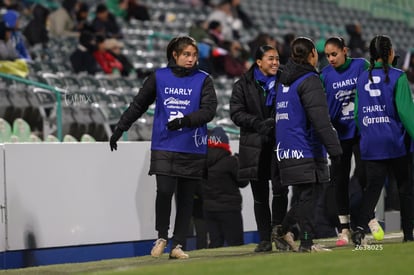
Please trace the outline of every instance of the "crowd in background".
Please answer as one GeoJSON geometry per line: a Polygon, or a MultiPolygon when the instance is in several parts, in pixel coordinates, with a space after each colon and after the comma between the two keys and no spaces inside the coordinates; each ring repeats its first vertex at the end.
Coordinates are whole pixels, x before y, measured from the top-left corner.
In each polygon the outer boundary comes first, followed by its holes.
{"type": "MultiPolygon", "coordinates": [[[[0,63],[7,65],[1,67],[3,72],[25,77],[29,74],[29,63],[38,58],[37,48],[47,48],[51,39],[75,39],[78,44],[75,51],[70,55],[69,60],[73,73],[102,74],[135,78],[143,76],[123,53],[124,42],[129,38],[122,32],[122,23],[127,23],[133,20],[164,20],[160,18],[151,18],[151,11],[137,0],[112,0],[100,1],[92,8],[87,3],[77,0],[63,0],[61,5],[53,9],[26,1],[3,0],[1,4],[2,9],[0,27],[0,63]],[[28,19],[25,25],[21,24],[22,17],[28,19]]],[[[255,24],[249,17],[248,12],[243,10],[239,0],[204,1],[190,0],[180,2],[195,6],[210,6],[211,12],[205,20],[195,21],[187,33],[196,39],[199,52],[199,67],[214,77],[221,76],[238,79],[247,74],[257,60],[254,56],[261,46],[268,45],[277,50],[282,71],[291,56],[291,44],[296,38],[296,33],[286,33],[282,42],[265,33],[260,33],[250,41],[243,43],[241,38],[245,29],[253,28],[255,24]]],[[[349,57],[369,57],[369,48],[362,36],[362,26],[358,24],[347,25],[349,57]]],[[[406,71],[409,82],[414,83],[414,54],[409,50],[404,58],[403,64],[398,64],[406,71]]],[[[219,231],[210,246],[215,247],[225,244],[219,231]]],[[[226,232],[226,242],[241,244],[240,236],[231,236],[226,232]]],[[[218,151],[214,144],[210,144],[209,151],[218,152],[227,158],[231,149],[226,146],[225,153],[218,151]]],[[[240,201],[239,187],[245,186],[246,182],[234,182],[239,185],[234,193],[236,200],[240,201]]],[[[206,197],[207,206],[214,210],[215,206],[210,197],[206,197]]],[[[325,58],[324,48],[317,52],[324,58],[319,58],[319,62],[323,62],[325,58]]],[[[265,230],[269,237],[262,240],[270,242],[270,227],[265,230]]],[[[207,218],[214,220],[214,213],[207,212],[207,218]]],[[[269,251],[268,247],[262,246],[258,252],[269,251]]],[[[236,207],[229,210],[240,213],[240,208],[236,207]]],[[[330,225],[329,234],[336,233],[332,229],[335,225],[330,225]]],[[[210,230],[214,231],[215,223],[210,223],[210,230]]],[[[228,142],[224,135],[220,132],[224,140],[228,142]]],[[[287,235],[287,228],[282,235],[287,235]]],[[[264,180],[269,182],[270,176],[264,180]]],[[[239,218],[236,225],[240,225],[239,218]]],[[[265,191],[256,191],[256,194],[265,191]]],[[[226,215],[219,217],[225,219],[226,215]]],[[[215,164],[211,161],[211,167],[215,164]]],[[[230,158],[230,162],[235,160],[230,158]]]]}
{"type": "MultiPolygon", "coordinates": [[[[165,14],[155,16],[154,12],[137,0],[114,0],[98,1],[92,6],[86,2],[79,0],[62,0],[61,5],[57,4],[47,7],[29,0],[23,1],[4,0],[1,5],[4,26],[0,27],[5,30],[0,33],[0,59],[10,61],[22,60],[18,61],[17,72],[24,62],[29,62],[33,59],[39,59],[37,48],[47,48],[50,39],[76,39],[79,44],[76,50],[68,61],[74,73],[85,72],[91,74],[110,74],[135,77],[146,77],[139,73],[130,60],[123,54],[124,40],[129,40],[122,32],[122,26],[132,20],[149,21],[166,20],[165,14]],[[106,43],[107,39],[115,39],[106,43]]],[[[259,45],[266,44],[274,46],[280,54],[280,62],[282,66],[286,63],[290,53],[290,44],[295,37],[295,33],[285,33],[282,42],[266,33],[260,33],[250,41],[242,42],[243,32],[254,27],[255,23],[243,9],[240,0],[217,0],[207,1],[195,0],[191,1],[179,0],[180,3],[190,5],[195,8],[208,7],[210,11],[206,18],[195,21],[189,29],[184,31],[197,40],[200,50],[199,64],[201,69],[205,70],[213,76],[226,76],[232,78],[240,77],[253,63],[252,55],[259,45]]],[[[350,38],[347,42],[352,57],[367,57],[367,46],[362,34],[362,26],[357,23],[344,26],[350,38]]],[[[413,64],[409,50],[403,65],[401,61],[398,65],[407,71],[410,82],[414,81],[412,76],[413,64]]],[[[29,68],[25,67],[18,76],[27,76],[29,68]]],[[[320,58],[320,69],[327,64],[325,60],[320,58]]]]}

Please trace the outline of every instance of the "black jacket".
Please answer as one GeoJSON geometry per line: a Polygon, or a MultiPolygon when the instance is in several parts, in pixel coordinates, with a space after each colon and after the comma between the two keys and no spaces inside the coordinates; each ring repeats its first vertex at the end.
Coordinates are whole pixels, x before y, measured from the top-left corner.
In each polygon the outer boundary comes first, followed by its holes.
{"type": "MultiPolygon", "coordinates": [[[[151,153],[150,175],[155,174],[183,177],[197,179],[201,179],[207,173],[206,159],[206,155],[152,150],[151,153]]],[[[148,108],[156,99],[156,78],[154,72],[147,78],[139,92],[135,97],[133,101],[128,108],[122,115],[117,125],[117,127],[126,132],[134,122],[146,112],[148,108]]],[[[213,119],[215,115],[217,104],[217,99],[212,79],[207,76],[203,85],[200,106],[198,111],[186,115],[190,118],[191,127],[198,127],[207,123],[213,119]]],[[[168,66],[172,68],[173,73],[178,77],[183,77],[192,72],[169,62],[168,66]]]]}
{"type": "Polygon", "coordinates": [[[46,28],[46,22],[49,15],[50,11],[42,5],[36,4],[33,8],[32,15],[33,13],[33,17],[23,30],[23,34],[31,47],[37,44],[41,44],[45,47],[49,40],[48,32],[46,28]]]}
{"type": "Polygon", "coordinates": [[[237,176],[238,168],[238,160],[236,156],[232,156],[229,152],[221,148],[208,148],[208,179],[203,180],[203,206],[205,211],[219,212],[228,211],[240,211],[242,208],[242,198],[239,187],[245,187],[248,183],[248,181],[239,181],[237,176]]]}
{"type": "Polygon", "coordinates": [[[97,73],[103,72],[101,68],[94,57],[91,52],[78,45],[78,47],[70,56],[70,61],[72,66],[72,70],[76,73],[86,72],[89,74],[94,75],[97,73]]]}
{"type": "MultiPolygon", "coordinates": [[[[326,97],[322,83],[318,75],[307,77],[298,87],[298,94],[308,120],[308,126],[312,125],[319,139],[327,150],[330,156],[337,156],[342,154],[342,150],[340,144],[336,131],[330,121],[326,97]]],[[[286,185],[329,181],[329,173],[327,163],[327,159],[323,158],[318,158],[312,159],[306,158],[304,159],[285,159],[278,162],[280,170],[282,184],[286,185]]],[[[290,59],[285,66],[280,78],[280,83],[289,86],[297,79],[309,72],[316,72],[315,68],[310,65],[297,64],[290,59]]]]}
{"type": "Polygon", "coordinates": [[[254,78],[254,69],[256,65],[254,65],[234,84],[230,102],[230,115],[233,122],[240,127],[239,158],[240,162],[239,177],[242,180],[250,180],[267,179],[271,179],[271,162],[275,138],[273,132],[268,136],[263,136],[258,133],[255,128],[259,122],[272,117],[272,108],[265,106],[266,98],[261,87],[256,82],[254,78]]]}

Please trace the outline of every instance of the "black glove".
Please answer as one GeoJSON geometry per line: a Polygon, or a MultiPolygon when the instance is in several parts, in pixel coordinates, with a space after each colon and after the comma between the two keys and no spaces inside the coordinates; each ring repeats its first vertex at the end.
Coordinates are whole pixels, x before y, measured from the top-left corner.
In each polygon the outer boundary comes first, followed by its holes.
{"type": "Polygon", "coordinates": [[[259,122],[255,125],[255,129],[259,134],[267,136],[273,131],[275,126],[275,122],[274,118],[268,118],[264,120],[259,122]]]}
{"type": "Polygon", "coordinates": [[[121,136],[122,136],[123,132],[121,129],[117,128],[116,127],[111,137],[110,138],[110,147],[111,151],[116,150],[117,150],[117,142],[121,136]]]}
{"type": "Polygon", "coordinates": [[[189,118],[190,117],[185,116],[181,118],[177,118],[167,123],[167,126],[168,130],[177,130],[186,127],[190,127],[191,122],[189,118]]]}

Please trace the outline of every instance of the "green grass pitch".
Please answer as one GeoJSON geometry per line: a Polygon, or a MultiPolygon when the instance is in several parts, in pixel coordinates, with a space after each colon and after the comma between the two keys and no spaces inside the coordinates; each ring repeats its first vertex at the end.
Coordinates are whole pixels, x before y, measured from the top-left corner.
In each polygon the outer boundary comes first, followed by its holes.
{"type": "MultiPolygon", "coordinates": [[[[133,274],[143,274],[147,275],[156,274],[174,275],[199,274],[229,275],[236,274],[301,274],[306,275],[333,274],[337,275],[372,274],[378,275],[383,274],[413,274],[414,248],[414,242],[402,243],[400,234],[386,234],[386,238],[380,242],[370,241],[368,246],[361,250],[357,250],[352,246],[333,248],[333,252],[305,253],[283,252],[253,253],[255,243],[237,247],[230,247],[189,251],[190,258],[185,260],[169,260],[167,252],[157,259],[146,256],[73,264],[53,265],[11,270],[2,270],[0,274],[43,274],[94,274],[103,275],[122,274],[126,275],[133,274]]],[[[333,247],[335,239],[316,240],[318,243],[333,247]]]]}

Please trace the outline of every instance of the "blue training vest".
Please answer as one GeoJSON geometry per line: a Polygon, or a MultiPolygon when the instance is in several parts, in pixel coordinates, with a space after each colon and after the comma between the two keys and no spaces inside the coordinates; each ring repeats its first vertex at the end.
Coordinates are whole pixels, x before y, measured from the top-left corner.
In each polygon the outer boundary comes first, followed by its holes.
{"type": "Polygon", "coordinates": [[[407,149],[404,140],[406,131],[401,122],[395,106],[395,96],[394,89],[399,78],[403,72],[401,70],[390,67],[389,74],[389,82],[385,83],[386,76],[382,68],[377,68],[372,70],[373,81],[370,81],[368,71],[361,74],[357,85],[358,97],[358,121],[361,137],[360,141],[361,159],[368,160],[377,160],[401,157],[407,154],[407,149]]]}
{"type": "Polygon", "coordinates": [[[309,126],[305,111],[301,103],[297,90],[299,85],[307,78],[311,76],[318,76],[314,73],[307,73],[296,80],[289,86],[279,85],[276,97],[276,146],[276,155],[279,162],[285,159],[320,158],[326,157],[326,150],[316,136],[312,126],[309,126]]]}
{"type": "Polygon", "coordinates": [[[355,137],[357,132],[356,125],[354,119],[354,105],[356,85],[359,76],[365,69],[366,63],[365,59],[360,58],[356,58],[351,60],[349,67],[342,71],[339,71],[330,65],[326,66],[322,71],[322,73],[327,99],[331,121],[338,134],[340,140],[350,139],[355,137]]]}
{"type": "Polygon", "coordinates": [[[157,91],[155,112],[154,117],[151,149],[186,153],[207,154],[207,125],[196,128],[184,128],[173,131],[168,130],[166,124],[173,119],[182,117],[198,110],[199,110],[203,85],[206,78],[207,74],[199,70],[189,76],[181,77],[175,77],[170,68],[162,68],[155,71],[156,79],[156,87],[157,91]]]}

